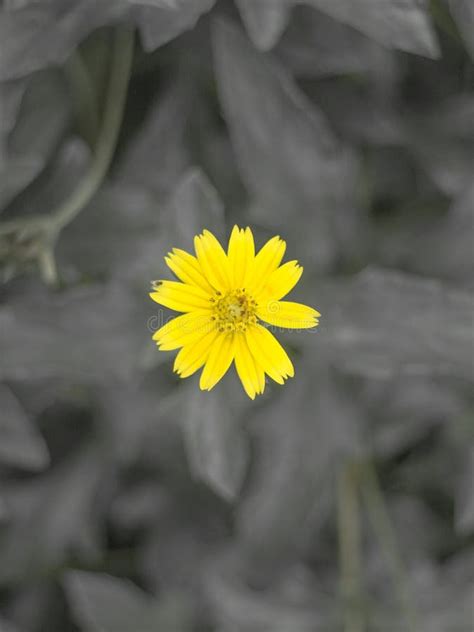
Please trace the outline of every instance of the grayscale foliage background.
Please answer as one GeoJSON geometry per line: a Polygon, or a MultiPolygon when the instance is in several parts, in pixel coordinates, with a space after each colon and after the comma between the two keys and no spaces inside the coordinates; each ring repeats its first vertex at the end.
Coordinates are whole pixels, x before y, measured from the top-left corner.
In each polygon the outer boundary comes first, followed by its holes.
{"type": "Polygon", "coordinates": [[[0,632],[473,632],[474,618],[474,1],[460,0],[2,0],[0,8],[0,632]],[[181,382],[172,372],[172,353],[158,353],[150,337],[162,316],[148,297],[150,280],[166,275],[163,257],[171,247],[191,248],[193,235],[207,227],[226,240],[234,223],[252,226],[259,244],[276,233],[287,239],[289,259],[299,259],[306,271],[293,296],[323,313],[318,331],[279,335],[294,359],[296,377],[283,388],[269,383],[263,398],[248,401],[232,370],[212,393],[200,393],[196,377],[181,382]]]}

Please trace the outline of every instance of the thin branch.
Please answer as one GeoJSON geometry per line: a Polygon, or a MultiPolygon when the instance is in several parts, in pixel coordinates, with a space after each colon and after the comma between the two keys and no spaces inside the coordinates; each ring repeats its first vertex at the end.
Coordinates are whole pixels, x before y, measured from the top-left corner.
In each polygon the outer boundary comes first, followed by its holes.
{"type": "Polygon", "coordinates": [[[362,573],[360,511],[358,493],[358,481],[359,477],[357,464],[347,463],[340,472],[338,479],[337,499],[338,503],[338,524],[340,565],[341,575],[341,589],[344,602],[344,632],[365,632],[365,623],[363,608],[362,584],[361,577],[362,573]]]}
{"type": "Polygon", "coordinates": [[[65,73],[70,87],[71,99],[81,134],[85,138],[92,150],[94,150],[94,145],[98,135],[100,127],[100,120],[98,104],[92,80],[88,69],[82,57],[80,50],[78,48],[71,56],[65,66],[65,73]]]}
{"type": "Polygon", "coordinates": [[[133,48],[134,40],[132,31],[127,29],[119,29],[115,34],[113,61],[101,133],[98,141],[94,158],[89,170],[77,188],[59,209],[54,213],[53,220],[55,229],[59,231],[74,219],[81,210],[91,199],[101,184],[109,168],[115,149],[122,121],[133,56],[133,48]]]}
{"type": "Polygon", "coordinates": [[[363,466],[362,491],[365,497],[369,517],[384,552],[397,590],[400,603],[407,626],[407,632],[414,632],[418,630],[416,609],[411,595],[409,578],[400,553],[395,532],[374,465],[371,461],[367,461],[363,466]]]}

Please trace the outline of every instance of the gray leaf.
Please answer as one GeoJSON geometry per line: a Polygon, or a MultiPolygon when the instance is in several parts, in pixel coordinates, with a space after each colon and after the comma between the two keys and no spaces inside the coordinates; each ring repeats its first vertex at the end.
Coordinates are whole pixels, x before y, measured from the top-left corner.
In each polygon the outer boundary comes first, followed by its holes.
{"type": "Polygon", "coordinates": [[[335,602],[324,594],[311,575],[303,566],[287,569],[285,578],[289,585],[276,592],[274,584],[267,590],[253,587],[241,574],[242,564],[238,551],[234,551],[229,555],[228,553],[215,560],[208,570],[206,586],[218,625],[217,630],[221,632],[268,632],[311,632],[340,629],[335,602]],[[291,594],[292,588],[298,590],[298,600],[291,594]]]}
{"type": "Polygon", "coordinates": [[[0,82],[0,110],[2,114],[0,121],[0,160],[7,149],[3,146],[9,133],[14,126],[17,118],[20,105],[26,86],[24,81],[11,81],[7,82],[0,82]]]}
{"type": "Polygon", "coordinates": [[[156,628],[153,624],[153,618],[150,613],[153,603],[149,597],[130,581],[117,578],[103,574],[75,571],[68,574],[65,580],[68,597],[76,620],[81,627],[89,632],[131,632],[137,630],[145,632],[153,632],[156,628]]]}
{"type": "Polygon", "coordinates": [[[1,495],[0,498],[0,524],[3,524],[8,519],[10,515],[9,511],[8,506],[3,497],[1,495]]]}
{"type": "Polygon", "coordinates": [[[82,178],[90,161],[90,150],[84,141],[77,137],[70,137],[62,144],[53,158],[46,173],[29,187],[28,191],[12,203],[9,212],[17,217],[31,215],[45,215],[54,211],[62,204],[77,186],[78,181],[82,178]]]}
{"type": "MultiPolygon", "coordinates": [[[[11,525],[2,531],[0,538],[0,556],[2,560],[0,571],[0,583],[20,580],[37,572],[55,568],[62,563],[71,552],[83,548],[85,534],[89,534],[91,526],[90,521],[93,504],[104,467],[97,453],[91,450],[85,450],[39,479],[7,488],[8,495],[6,499],[11,512],[11,525]]],[[[82,555],[91,560],[91,546],[88,546],[88,551],[82,550],[82,555]]]]}
{"type": "Polygon", "coordinates": [[[52,0],[48,2],[31,4],[14,11],[3,11],[0,15],[0,40],[2,44],[2,53],[0,57],[0,81],[24,76],[42,68],[61,65],[78,45],[90,33],[102,26],[117,23],[131,17],[138,23],[145,49],[152,50],[176,37],[185,30],[193,27],[202,13],[209,11],[216,0],[175,0],[172,4],[163,0],[137,2],[128,0],[116,0],[112,2],[98,2],[94,0],[52,0]]]}
{"type": "Polygon", "coordinates": [[[193,246],[193,237],[205,228],[215,233],[218,238],[224,238],[224,209],[217,192],[201,170],[196,167],[186,172],[178,184],[169,202],[162,221],[167,234],[176,246],[190,250],[193,246]]]}
{"type": "Polygon", "coordinates": [[[412,243],[411,258],[414,268],[422,273],[462,283],[472,284],[474,276],[474,251],[473,247],[474,223],[474,184],[468,184],[467,188],[454,201],[448,212],[438,221],[433,223],[431,227],[423,232],[415,232],[415,239],[412,243]],[[454,249],[451,244],[457,244],[454,249]]]}
{"type": "Polygon", "coordinates": [[[297,89],[289,77],[273,60],[255,51],[237,30],[226,23],[219,22],[214,34],[215,62],[221,99],[236,153],[240,170],[249,191],[254,197],[253,220],[286,232],[291,225],[295,242],[300,244],[319,265],[327,265],[335,258],[337,249],[343,242],[346,251],[353,251],[359,235],[360,223],[359,213],[354,210],[356,164],[352,153],[337,142],[322,113],[315,109],[297,89]]]}
{"type": "Polygon", "coordinates": [[[56,66],[64,63],[69,55],[88,33],[103,25],[114,22],[122,16],[127,5],[120,0],[112,3],[83,0],[54,0],[49,2],[37,3],[15,11],[3,11],[0,15],[0,40],[2,44],[2,53],[0,57],[0,80],[22,77],[47,66],[56,66]]]}
{"type": "Polygon", "coordinates": [[[222,391],[201,392],[192,384],[192,393],[190,393],[188,405],[183,417],[183,428],[186,447],[192,473],[195,477],[204,481],[220,495],[228,500],[234,500],[238,493],[245,475],[248,461],[248,449],[245,432],[242,426],[242,420],[228,404],[222,391]]]}
{"type": "Polygon", "coordinates": [[[289,25],[276,49],[278,55],[296,76],[315,77],[355,73],[370,73],[377,76],[378,81],[384,83],[392,78],[397,71],[394,54],[360,32],[311,7],[299,6],[294,10],[289,25]]]}
{"type": "Polygon", "coordinates": [[[39,174],[57,147],[64,132],[70,120],[71,113],[69,108],[64,85],[56,72],[52,71],[38,74],[31,80],[21,102],[16,125],[9,137],[8,148],[4,159],[0,161],[0,177],[2,184],[0,191],[0,209],[5,206],[39,174]]]}
{"type": "Polygon", "coordinates": [[[440,104],[436,104],[431,110],[423,112],[423,116],[418,115],[409,120],[407,138],[409,147],[423,168],[429,175],[434,185],[449,196],[456,195],[465,189],[472,179],[472,166],[474,162],[474,98],[470,93],[449,98],[440,104]]]}
{"type": "Polygon", "coordinates": [[[145,593],[130,581],[103,574],[80,571],[75,571],[67,574],[65,582],[68,599],[71,605],[75,619],[84,631],[91,632],[157,632],[161,630],[177,630],[184,632],[189,629],[187,606],[182,600],[167,596],[158,601],[145,593]]]}
{"type": "Polygon", "coordinates": [[[472,246],[472,237],[474,229],[474,185],[468,183],[467,188],[458,195],[447,211],[428,222],[428,217],[420,212],[416,219],[410,210],[397,216],[393,221],[382,224],[377,245],[381,262],[390,267],[402,266],[417,273],[453,282],[458,286],[472,287],[474,275],[474,252],[472,246]]]}
{"type": "Polygon", "coordinates": [[[399,372],[416,375],[449,374],[470,380],[474,379],[473,365],[474,343],[474,333],[472,316],[474,309],[474,297],[472,293],[451,289],[439,282],[395,272],[370,269],[360,274],[354,280],[335,286],[329,283],[325,290],[321,285],[321,299],[318,304],[323,315],[317,335],[308,337],[308,342],[315,348],[326,349],[332,361],[342,368],[373,377],[392,375],[399,372]]]}
{"type": "Polygon", "coordinates": [[[0,617],[0,632],[19,632],[19,629],[15,626],[6,620],[2,617],[0,617]]]}
{"type": "Polygon", "coordinates": [[[7,386],[0,384],[0,462],[32,470],[38,470],[48,467],[50,459],[47,447],[42,437],[30,422],[18,401],[7,386]]]}
{"type": "Polygon", "coordinates": [[[452,386],[444,380],[429,376],[402,375],[397,378],[389,377],[385,380],[367,381],[371,395],[368,403],[373,421],[371,425],[371,446],[376,454],[385,458],[392,458],[428,436],[433,430],[461,415],[464,409],[464,402],[458,393],[453,392],[452,386]]]}
{"type": "Polygon", "coordinates": [[[118,168],[117,177],[122,183],[145,187],[149,190],[155,192],[159,200],[170,194],[185,170],[190,164],[189,150],[185,141],[186,129],[192,109],[193,99],[193,91],[183,80],[179,80],[170,86],[160,95],[136,136],[132,140],[118,168]]]}
{"type": "Polygon", "coordinates": [[[289,20],[291,5],[287,0],[236,0],[236,4],[240,12],[249,34],[256,47],[262,50],[270,50],[278,41],[289,20]]]}
{"type": "Polygon", "coordinates": [[[366,34],[385,46],[434,58],[440,57],[439,45],[426,10],[427,3],[423,0],[337,0],[306,0],[306,2],[330,15],[334,18],[350,25],[366,34]]]}
{"type": "Polygon", "coordinates": [[[104,187],[80,214],[71,226],[62,232],[57,249],[57,256],[59,267],[64,276],[72,278],[114,279],[138,285],[145,290],[150,279],[154,278],[156,265],[163,255],[160,249],[159,213],[160,209],[155,196],[142,187],[118,184],[104,187]]]}
{"type": "Polygon", "coordinates": [[[361,421],[357,407],[347,399],[326,367],[319,365],[318,360],[306,357],[306,363],[300,367],[300,374],[284,387],[280,397],[275,397],[259,412],[253,424],[261,434],[258,451],[260,455],[248,493],[239,509],[238,524],[240,539],[246,555],[247,565],[257,577],[268,579],[274,575],[276,570],[304,554],[315,532],[323,523],[328,514],[331,491],[338,466],[346,458],[360,453],[359,433],[361,421]]]}
{"type": "MultiPolygon", "coordinates": [[[[137,15],[137,21],[139,25],[141,33],[143,45],[146,51],[150,51],[168,42],[184,31],[193,28],[201,15],[209,11],[215,3],[215,0],[174,0],[172,6],[165,7],[155,6],[145,6],[139,9],[137,15]]],[[[138,4],[146,4],[155,5],[158,3],[152,2],[142,2],[138,4]]]]}
{"type": "Polygon", "coordinates": [[[473,532],[474,528],[474,445],[471,445],[466,451],[466,455],[463,474],[456,502],[456,527],[460,534],[468,534],[473,532]]]}
{"type": "Polygon", "coordinates": [[[139,354],[146,344],[151,344],[146,320],[151,316],[150,300],[142,290],[138,297],[120,285],[80,287],[56,294],[44,288],[32,286],[27,293],[17,296],[6,305],[0,306],[0,344],[2,351],[0,362],[0,376],[22,379],[59,376],[75,379],[102,379],[107,376],[128,376],[137,363],[139,354]]]}
{"type": "Polygon", "coordinates": [[[470,0],[449,0],[449,4],[451,12],[464,39],[471,56],[474,61],[474,3],[470,0]]]}

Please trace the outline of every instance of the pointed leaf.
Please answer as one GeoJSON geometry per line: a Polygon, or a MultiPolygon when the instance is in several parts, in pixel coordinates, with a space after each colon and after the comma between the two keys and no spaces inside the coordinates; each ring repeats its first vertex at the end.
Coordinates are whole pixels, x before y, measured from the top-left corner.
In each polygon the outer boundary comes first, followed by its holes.
{"type": "Polygon", "coordinates": [[[17,399],[7,386],[0,384],[0,462],[14,466],[32,470],[39,470],[47,467],[50,459],[46,443],[40,434],[30,422],[17,399]]]}
{"type": "Polygon", "coordinates": [[[291,4],[285,0],[236,0],[236,4],[240,12],[249,34],[256,47],[262,50],[269,50],[277,43],[281,35],[287,24],[290,14],[291,4]]]}
{"type": "Polygon", "coordinates": [[[344,244],[344,252],[351,252],[357,248],[361,216],[354,208],[356,162],[351,152],[337,141],[323,114],[312,106],[280,66],[269,57],[255,51],[239,31],[225,22],[218,22],[214,34],[214,55],[220,95],[242,177],[253,198],[253,219],[277,230],[294,231],[293,239],[303,247],[318,264],[326,265],[335,258],[338,246],[344,244]]]}
{"type": "Polygon", "coordinates": [[[332,0],[305,0],[311,5],[329,14],[334,18],[350,25],[376,40],[383,45],[433,58],[438,58],[440,54],[439,45],[429,17],[427,11],[428,3],[424,0],[379,0],[340,0],[336,2],[332,0]]]}
{"type": "Polygon", "coordinates": [[[222,391],[200,392],[194,384],[189,397],[188,409],[183,419],[183,428],[185,443],[191,470],[195,477],[204,481],[220,495],[227,500],[233,500],[237,496],[246,472],[248,460],[248,449],[246,437],[242,422],[225,400],[225,396],[222,391]]]}

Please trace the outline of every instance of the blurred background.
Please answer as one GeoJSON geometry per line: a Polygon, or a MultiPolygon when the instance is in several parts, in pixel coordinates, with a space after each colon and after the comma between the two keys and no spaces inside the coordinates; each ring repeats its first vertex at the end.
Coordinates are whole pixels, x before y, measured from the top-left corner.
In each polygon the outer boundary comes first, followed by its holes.
{"type": "Polygon", "coordinates": [[[0,15],[0,632],[471,632],[474,628],[474,401],[473,397],[474,147],[474,2],[465,0],[3,0],[0,15]],[[259,246],[276,233],[287,241],[287,259],[298,259],[306,270],[293,298],[316,307],[323,314],[318,331],[278,334],[294,361],[297,376],[282,388],[272,382],[254,403],[247,399],[232,370],[211,394],[199,392],[197,377],[181,381],[172,372],[173,353],[158,352],[150,336],[162,316],[148,296],[150,280],[167,276],[162,258],[171,247],[192,248],[192,236],[206,227],[226,241],[234,223],[252,226],[259,246]]]}

